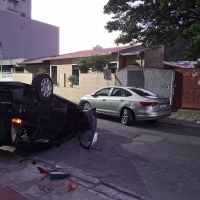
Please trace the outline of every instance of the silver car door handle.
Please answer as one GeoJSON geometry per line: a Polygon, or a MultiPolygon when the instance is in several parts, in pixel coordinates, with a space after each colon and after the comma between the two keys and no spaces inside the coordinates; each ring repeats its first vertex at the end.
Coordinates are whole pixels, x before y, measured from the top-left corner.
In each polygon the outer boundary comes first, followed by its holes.
{"type": "Polygon", "coordinates": [[[106,101],[106,99],[104,99],[101,101],[106,101]]]}
{"type": "Polygon", "coordinates": [[[122,102],[125,100],[123,99],[119,100],[122,102]]]}

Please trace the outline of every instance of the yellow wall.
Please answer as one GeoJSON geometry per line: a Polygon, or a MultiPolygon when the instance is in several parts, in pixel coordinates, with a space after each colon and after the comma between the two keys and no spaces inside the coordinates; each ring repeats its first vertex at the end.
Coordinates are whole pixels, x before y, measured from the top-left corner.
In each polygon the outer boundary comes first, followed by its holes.
{"type": "Polygon", "coordinates": [[[66,83],[66,86],[70,86],[70,81],[69,83],[68,78],[71,74],[72,76],[72,66],[71,64],[68,64],[64,65],[56,65],[57,67],[57,73],[58,87],[64,87],[64,76],[66,73],[66,81],[67,79],[66,83]]]}
{"type": "Polygon", "coordinates": [[[113,74],[112,76],[112,80],[106,81],[108,80],[104,80],[104,75],[103,73],[89,72],[91,73],[81,74],[80,73],[79,82],[81,84],[70,87],[70,83],[68,81],[68,85],[65,87],[64,88],[64,83],[62,86],[54,87],[54,92],[57,94],[77,103],[78,103],[80,99],[83,95],[90,94],[96,90],[106,86],[111,86],[115,85],[115,78],[113,74]]]}

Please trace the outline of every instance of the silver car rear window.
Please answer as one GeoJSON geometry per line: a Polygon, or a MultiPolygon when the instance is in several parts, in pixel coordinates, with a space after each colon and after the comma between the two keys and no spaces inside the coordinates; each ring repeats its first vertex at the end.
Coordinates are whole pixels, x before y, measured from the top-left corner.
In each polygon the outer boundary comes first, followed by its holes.
{"type": "Polygon", "coordinates": [[[130,90],[134,92],[140,96],[144,97],[151,96],[157,96],[157,95],[151,92],[145,90],[133,88],[129,88],[130,90]]]}

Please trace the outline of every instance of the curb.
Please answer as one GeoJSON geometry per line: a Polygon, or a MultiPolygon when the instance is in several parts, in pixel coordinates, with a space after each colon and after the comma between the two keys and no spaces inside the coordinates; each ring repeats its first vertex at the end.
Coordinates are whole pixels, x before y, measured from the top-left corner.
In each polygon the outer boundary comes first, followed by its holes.
{"type": "MultiPolygon", "coordinates": [[[[110,198],[114,200],[149,200],[145,197],[140,196],[132,191],[130,191],[112,184],[104,182],[98,178],[94,177],[90,175],[85,174],[80,170],[70,166],[69,165],[65,163],[65,167],[62,168],[64,171],[71,174],[71,176],[69,179],[72,181],[78,182],[82,187],[84,187],[90,191],[108,198],[110,199],[110,198]]],[[[52,166],[51,161],[46,160],[42,159],[32,158],[30,159],[25,159],[25,163],[27,161],[33,160],[37,160],[38,164],[40,163],[41,165],[45,164],[46,165],[52,166]]]]}

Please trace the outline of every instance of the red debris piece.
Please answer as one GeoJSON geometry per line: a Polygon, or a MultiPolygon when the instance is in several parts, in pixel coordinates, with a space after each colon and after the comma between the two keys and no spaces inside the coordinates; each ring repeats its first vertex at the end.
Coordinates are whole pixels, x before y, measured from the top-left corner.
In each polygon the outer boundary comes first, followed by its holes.
{"type": "Polygon", "coordinates": [[[75,182],[71,182],[66,185],[66,186],[68,190],[68,192],[70,192],[76,189],[78,189],[76,188],[80,185],[79,184],[75,182]]]}
{"type": "Polygon", "coordinates": [[[37,167],[37,168],[41,174],[49,174],[51,172],[47,169],[41,168],[42,167],[37,167]]]}

